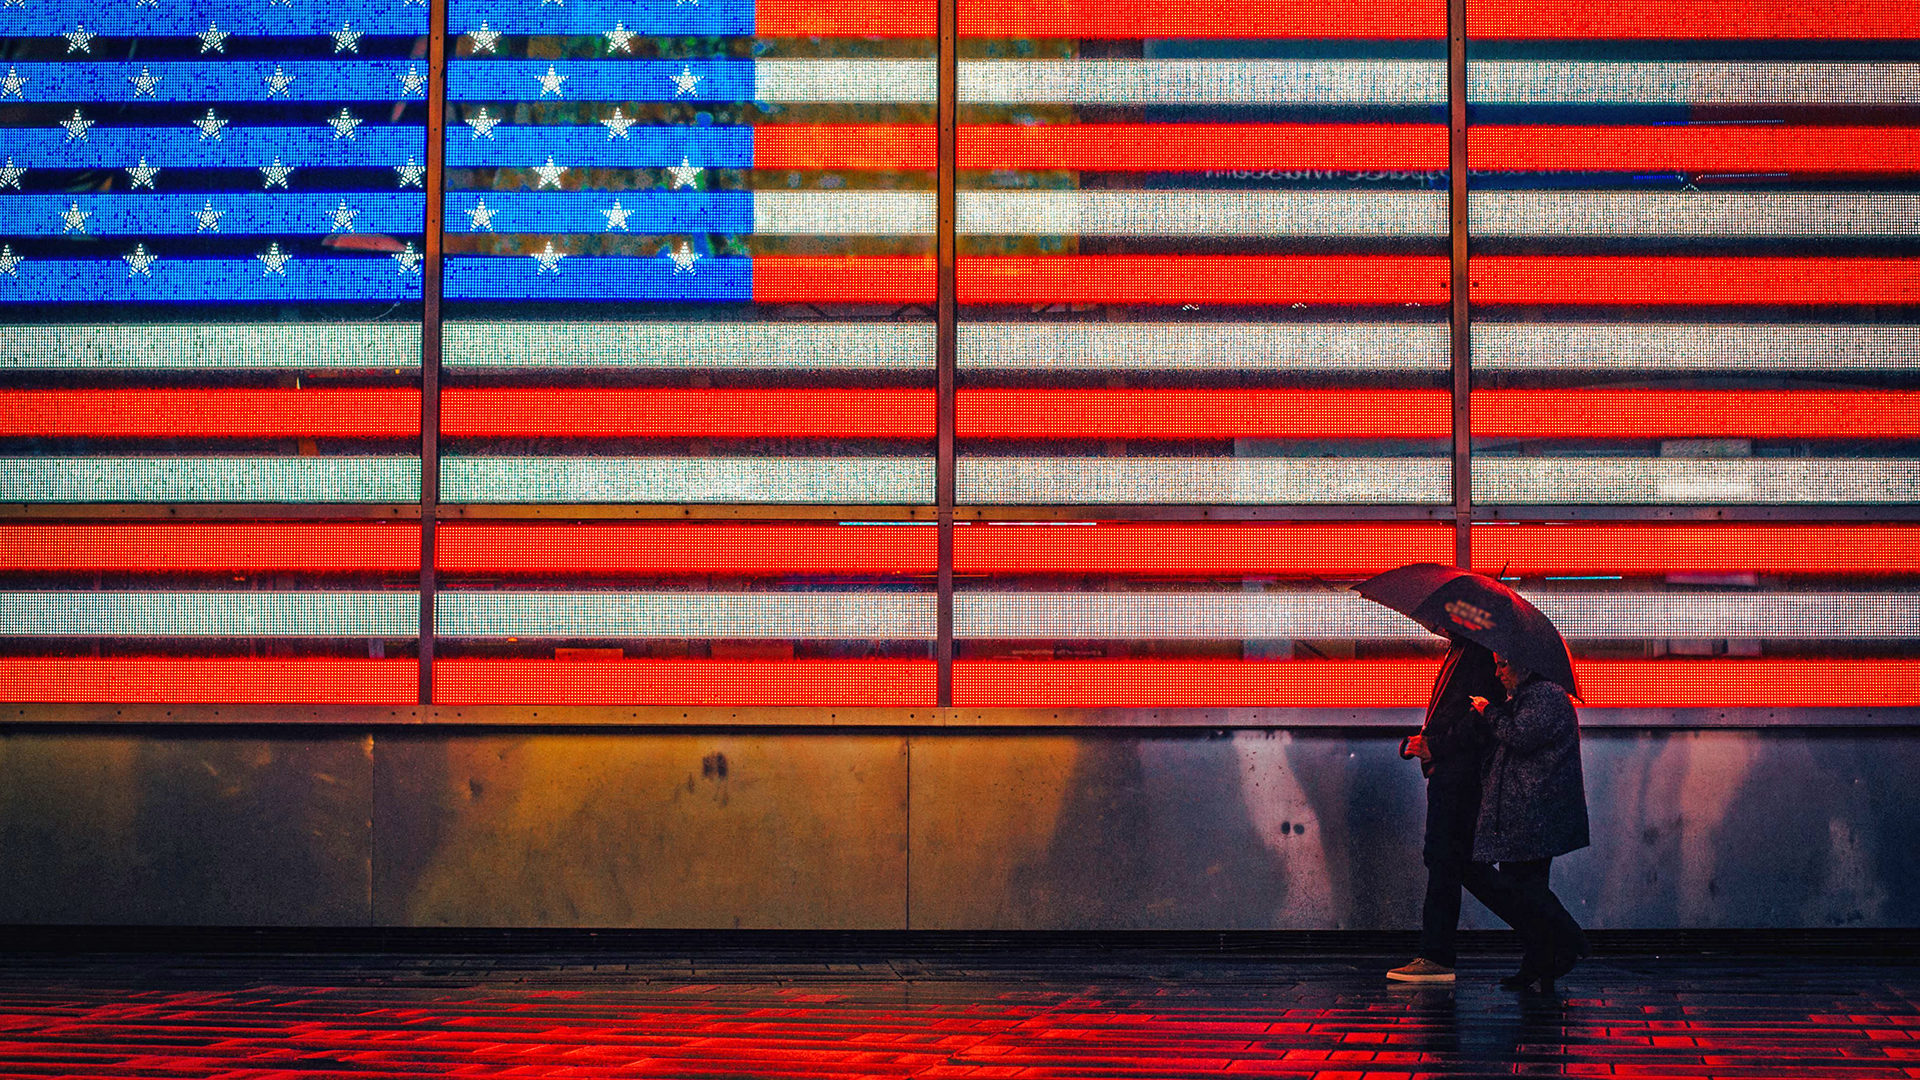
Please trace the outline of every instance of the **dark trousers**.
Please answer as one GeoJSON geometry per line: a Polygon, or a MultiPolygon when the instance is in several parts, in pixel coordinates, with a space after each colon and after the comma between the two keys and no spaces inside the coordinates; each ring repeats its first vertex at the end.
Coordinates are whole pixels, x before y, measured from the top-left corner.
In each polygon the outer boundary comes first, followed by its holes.
{"type": "Polygon", "coordinates": [[[1428,778],[1428,807],[1423,859],[1429,872],[1423,907],[1419,956],[1447,967],[1456,966],[1456,943],[1463,875],[1470,863],[1474,832],[1480,799],[1480,782],[1476,767],[1469,766],[1437,770],[1428,778]]]}
{"type": "Polygon", "coordinates": [[[1505,861],[1498,864],[1468,863],[1460,876],[1461,883],[1495,914],[1519,933],[1523,949],[1522,970],[1534,974],[1557,974],[1587,950],[1586,938],[1580,927],[1549,888],[1551,858],[1525,861],[1505,861]]]}

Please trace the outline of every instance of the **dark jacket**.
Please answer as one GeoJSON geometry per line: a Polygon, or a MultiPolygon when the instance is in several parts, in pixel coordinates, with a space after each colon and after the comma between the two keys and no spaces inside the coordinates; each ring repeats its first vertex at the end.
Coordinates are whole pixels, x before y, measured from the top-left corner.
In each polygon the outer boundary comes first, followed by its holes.
{"type": "Polygon", "coordinates": [[[1472,854],[1475,862],[1529,861],[1548,858],[1586,847],[1590,842],[1581,763],[1577,717],[1567,692],[1557,684],[1534,676],[1517,688],[1510,703],[1486,709],[1495,744],[1484,768],[1481,803],[1472,854]]]}
{"type": "Polygon", "coordinates": [[[1470,708],[1469,698],[1477,696],[1504,703],[1506,694],[1493,669],[1494,655],[1479,644],[1457,639],[1447,655],[1433,689],[1423,730],[1432,758],[1421,765],[1427,778],[1427,813],[1422,855],[1425,866],[1462,866],[1471,861],[1474,830],[1480,802],[1481,772],[1490,739],[1484,720],[1470,708]]]}

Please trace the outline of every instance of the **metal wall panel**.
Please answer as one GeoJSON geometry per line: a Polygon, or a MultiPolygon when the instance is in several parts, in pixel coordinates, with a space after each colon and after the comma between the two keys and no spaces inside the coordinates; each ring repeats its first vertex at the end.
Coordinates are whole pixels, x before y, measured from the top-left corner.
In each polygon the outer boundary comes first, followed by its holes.
{"type": "Polygon", "coordinates": [[[906,741],[897,737],[858,735],[553,734],[448,737],[437,735],[382,736],[377,744],[375,920],[384,924],[482,926],[614,926],[718,928],[901,928],[906,910],[906,741]]]}
{"type": "Polygon", "coordinates": [[[369,910],[371,835],[367,813],[372,793],[371,737],[361,734],[322,738],[181,734],[157,731],[48,733],[13,731],[0,736],[0,922],[73,924],[366,925],[369,910]]]}
{"type": "MultiPolygon", "coordinates": [[[[912,925],[917,929],[1410,929],[1416,927],[1425,877],[1419,854],[1425,799],[1416,769],[1396,757],[1394,739],[1341,733],[1224,732],[1208,736],[1026,735],[919,737],[912,742],[912,925]]],[[[1904,733],[1675,732],[1587,732],[1583,751],[1595,845],[1555,862],[1555,889],[1583,924],[1601,928],[1901,926],[1920,920],[1920,855],[1910,841],[1908,819],[1920,788],[1920,744],[1904,733]]],[[[1503,924],[1469,900],[1464,926],[1497,929],[1503,924]]]]}

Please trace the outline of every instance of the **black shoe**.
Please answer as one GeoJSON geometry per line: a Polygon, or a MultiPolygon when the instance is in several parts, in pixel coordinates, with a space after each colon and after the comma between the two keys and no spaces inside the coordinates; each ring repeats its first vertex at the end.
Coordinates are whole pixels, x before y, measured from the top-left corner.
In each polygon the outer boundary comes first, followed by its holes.
{"type": "Polygon", "coordinates": [[[1577,936],[1561,943],[1556,949],[1553,962],[1549,968],[1554,978],[1562,977],[1571,971],[1579,961],[1591,954],[1590,946],[1584,934],[1580,932],[1577,936]]]}

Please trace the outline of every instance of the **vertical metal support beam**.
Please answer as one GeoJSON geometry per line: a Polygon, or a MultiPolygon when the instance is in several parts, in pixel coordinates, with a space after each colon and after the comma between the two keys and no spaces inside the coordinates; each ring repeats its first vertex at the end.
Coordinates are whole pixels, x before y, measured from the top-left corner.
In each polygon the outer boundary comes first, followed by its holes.
{"type": "Polygon", "coordinates": [[[937,287],[937,461],[936,484],[938,542],[937,661],[937,705],[943,708],[952,706],[953,636],[953,544],[955,489],[954,393],[957,352],[955,171],[957,108],[957,0],[938,0],[938,81],[936,209],[937,287]]]}
{"type": "Polygon", "coordinates": [[[1456,565],[1470,566],[1470,542],[1473,508],[1471,491],[1470,370],[1470,327],[1467,120],[1466,0],[1448,0],[1449,173],[1451,264],[1452,486],[1456,565]]]}
{"type": "Polygon", "coordinates": [[[429,73],[427,101],[421,380],[419,525],[421,531],[419,661],[419,704],[433,704],[433,663],[435,654],[436,530],[438,507],[438,436],[440,405],[441,303],[443,272],[443,236],[448,0],[430,0],[429,73]]]}

